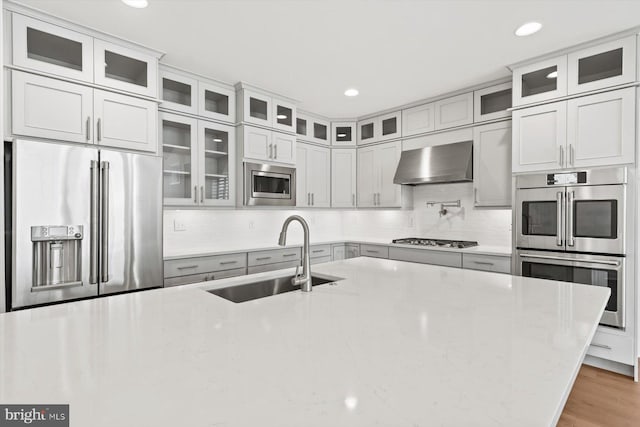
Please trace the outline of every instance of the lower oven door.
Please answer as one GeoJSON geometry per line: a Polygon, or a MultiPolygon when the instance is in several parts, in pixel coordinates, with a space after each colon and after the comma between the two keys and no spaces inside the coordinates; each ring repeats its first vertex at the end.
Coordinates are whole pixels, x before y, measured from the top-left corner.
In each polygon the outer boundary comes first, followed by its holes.
{"type": "Polygon", "coordinates": [[[526,250],[517,250],[517,259],[516,274],[521,276],[607,287],[612,291],[600,323],[604,325],[620,328],[625,328],[624,305],[624,277],[625,261],[624,257],[549,252],[526,250]]]}

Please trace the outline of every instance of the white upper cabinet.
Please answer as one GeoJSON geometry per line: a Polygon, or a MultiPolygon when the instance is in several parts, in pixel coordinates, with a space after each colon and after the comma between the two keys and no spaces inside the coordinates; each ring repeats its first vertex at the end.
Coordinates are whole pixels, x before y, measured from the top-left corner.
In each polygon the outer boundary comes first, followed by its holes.
{"type": "Polygon", "coordinates": [[[330,188],[331,184],[330,171],[331,166],[330,153],[331,149],[308,144],[301,143],[297,145],[296,181],[296,198],[297,206],[306,207],[330,207],[330,188]]]}
{"type": "Polygon", "coordinates": [[[511,122],[506,121],[489,124],[474,127],[473,149],[474,153],[473,158],[474,164],[473,168],[474,174],[473,184],[474,188],[474,206],[502,206],[506,207],[511,206],[511,187],[512,135],[511,122]]]}
{"type": "Polygon", "coordinates": [[[512,172],[520,172],[539,171],[560,169],[565,166],[566,154],[567,123],[566,118],[566,101],[552,103],[513,111],[513,139],[512,172]]]}
{"type": "Polygon", "coordinates": [[[296,160],[296,136],[290,135],[251,126],[243,126],[242,135],[243,155],[244,159],[255,160],[271,163],[295,164],[296,160]]]}
{"type": "Polygon", "coordinates": [[[356,146],[356,132],[357,126],[356,122],[331,122],[331,131],[332,135],[331,140],[331,144],[334,146],[356,146]]]}
{"type": "Polygon", "coordinates": [[[27,73],[12,71],[11,75],[12,83],[12,134],[17,135],[38,137],[80,143],[93,143],[93,88],[27,73]]]}
{"type": "Polygon", "coordinates": [[[280,130],[291,132],[295,132],[296,128],[296,106],[292,103],[282,100],[276,98],[272,98],[272,108],[273,128],[280,130]]]}
{"type": "Polygon", "coordinates": [[[567,95],[567,56],[564,55],[514,69],[513,74],[513,104],[517,106],[549,100],[567,95]]]}
{"type": "Polygon", "coordinates": [[[125,47],[117,45],[98,39],[94,39],[94,82],[99,85],[107,86],[124,91],[157,98],[158,94],[158,62],[156,57],[125,47]]]}
{"type": "Polygon", "coordinates": [[[160,113],[161,141],[163,155],[163,189],[165,205],[197,205],[199,200],[198,183],[198,120],[170,113],[160,113]]]}
{"type": "Polygon", "coordinates": [[[316,144],[330,145],[331,141],[331,124],[329,121],[316,116],[304,113],[298,113],[296,119],[296,127],[295,131],[299,140],[304,141],[318,143],[316,144]]]}
{"type": "Polygon", "coordinates": [[[201,120],[198,124],[198,158],[199,204],[207,206],[233,206],[235,201],[235,137],[235,127],[201,120]]]}
{"type": "Polygon", "coordinates": [[[430,103],[406,109],[402,111],[402,136],[405,137],[435,131],[435,103],[430,103]]]}
{"type": "Polygon", "coordinates": [[[474,122],[479,122],[509,117],[511,117],[511,112],[507,110],[512,106],[512,83],[509,82],[474,91],[474,122]]]}
{"type": "Polygon", "coordinates": [[[310,126],[309,124],[311,120],[304,115],[299,113],[296,119],[296,134],[299,139],[303,140],[307,140],[310,136],[310,126]]]}
{"type": "Polygon", "coordinates": [[[242,91],[243,113],[242,120],[248,123],[252,123],[268,127],[271,127],[272,121],[272,98],[266,95],[245,89],[243,89],[242,91]]]}
{"type": "Polygon", "coordinates": [[[341,208],[356,208],[356,181],[357,177],[356,172],[357,171],[356,164],[357,160],[356,153],[356,149],[334,149],[331,153],[331,206],[341,208]]]}
{"type": "Polygon", "coordinates": [[[440,100],[435,102],[435,129],[437,130],[466,125],[473,123],[473,92],[468,93],[440,100]]]}
{"type": "Polygon", "coordinates": [[[94,90],[94,104],[93,109],[95,124],[96,143],[100,145],[128,149],[152,152],[157,152],[158,145],[157,140],[157,106],[156,102],[101,90],[94,90]]]}
{"type": "Polygon", "coordinates": [[[236,107],[235,102],[236,96],[232,86],[227,87],[220,84],[216,84],[200,80],[198,83],[199,96],[198,94],[198,115],[204,117],[231,123],[235,122],[236,107]]]}
{"type": "Polygon", "coordinates": [[[272,132],[273,150],[271,160],[280,163],[295,164],[296,160],[296,137],[291,135],[278,132],[272,132]]]}
{"type": "Polygon", "coordinates": [[[401,152],[401,141],[387,143],[358,149],[357,192],[357,202],[359,207],[401,207],[402,203],[402,190],[401,185],[394,184],[393,180],[397,167],[401,152]]]}
{"type": "Polygon", "coordinates": [[[568,55],[568,93],[572,94],[594,90],[632,82],[636,80],[636,36],[632,35],[625,38],[574,52],[568,55]]]}
{"type": "Polygon", "coordinates": [[[359,145],[371,143],[378,141],[379,129],[379,122],[377,118],[372,118],[357,122],[358,129],[358,133],[357,144],[359,145]]]}
{"type": "Polygon", "coordinates": [[[198,113],[198,81],[194,78],[178,73],[161,68],[159,73],[160,75],[160,97],[161,101],[160,108],[169,109],[175,111],[189,113],[194,115],[198,113]]]}
{"type": "Polygon", "coordinates": [[[379,122],[379,128],[380,132],[379,139],[381,141],[393,139],[401,137],[401,132],[402,128],[401,124],[402,120],[402,114],[401,110],[396,112],[392,113],[381,116],[378,118],[379,122]]]}
{"type": "Polygon", "coordinates": [[[635,142],[636,90],[633,86],[622,90],[601,93],[569,100],[567,106],[568,115],[567,138],[567,167],[585,167],[633,163],[635,159],[635,142]]]}
{"type": "Polygon", "coordinates": [[[12,13],[13,61],[14,65],[40,71],[51,74],[93,83],[93,66],[94,62],[93,53],[93,38],[89,36],[19,14],[12,13]]]}

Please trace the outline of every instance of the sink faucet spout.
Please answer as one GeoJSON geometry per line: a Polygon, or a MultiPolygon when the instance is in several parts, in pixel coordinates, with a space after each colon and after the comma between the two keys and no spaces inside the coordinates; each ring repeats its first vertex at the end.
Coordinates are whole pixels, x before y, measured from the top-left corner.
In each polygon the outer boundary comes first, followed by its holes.
{"type": "Polygon", "coordinates": [[[303,229],[304,237],[302,267],[302,276],[295,276],[292,280],[293,285],[300,285],[303,292],[308,292],[312,291],[312,286],[309,251],[309,228],[307,222],[300,215],[292,215],[286,219],[283,225],[282,230],[279,236],[278,243],[281,246],[285,246],[288,226],[292,221],[296,221],[300,223],[303,229]]]}

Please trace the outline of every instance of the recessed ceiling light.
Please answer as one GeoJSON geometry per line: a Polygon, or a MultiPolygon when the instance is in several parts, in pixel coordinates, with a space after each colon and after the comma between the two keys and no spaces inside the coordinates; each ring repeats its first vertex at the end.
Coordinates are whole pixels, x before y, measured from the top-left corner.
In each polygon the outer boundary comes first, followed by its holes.
{"type": "Polygon", "coordinates": [[[213,138],[213,141],[216,142],[222,142],[222,139],[220,138],[213,138]]]}
{"type": "Polygon", "coordinates": [[[520,36],[526,36],[531,35],[537,32],[542,28],[542,24],[541,24],[537,22],[529,22],[522,25],[515,30],[515,35],[520,36]]]}
{"type": "Polygon", "coordinates": [[[279,114],[275,117],[277,117],[277,119],[284,120],[282,119],[287,119],[287,115],[281,114],[279,114]]]}
{"type": "Polygon", "coordinates": [[[128,6],[136,8],[145,8],[149,5],[147,0],[122,0],[122,2],[128,6]]]}
{"type": "Polygon", "coordinates": [[[546,78],[551,79],[557,78],[558,74],[558,71],[554,71],[550,73],[546,76],[546,78]]]}
{"type": "Polygon", "coordinates": [[[354,88],[349,88],[351,89],[347,89],[344,93],[344,95],[350,97],[354,97],[358,95],[359,93],[359,91],[358,90],[354,88]]]}

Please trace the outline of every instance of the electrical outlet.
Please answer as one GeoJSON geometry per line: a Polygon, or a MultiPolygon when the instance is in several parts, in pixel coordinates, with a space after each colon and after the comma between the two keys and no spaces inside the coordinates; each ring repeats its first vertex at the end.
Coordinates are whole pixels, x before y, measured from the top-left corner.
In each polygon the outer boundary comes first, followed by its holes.
{"type": "Polygon", "coordinates": [[[177,220],[174,220],[174,231],[186,231],[186,225],[183,221],[179,220],[175,219],[177,220]]]}
{"type": "Polygon", "coordinates": [[[256,227],[255,226],[254,221],[250,221],[249,224],[249,229],[252,230],[256,227]]]}
{"type": "Polygon", "coordinates": [[[414,228],[414,220],[413,215],[408,215],[408,227],[412,228],[413,226],[414,228]]]}

